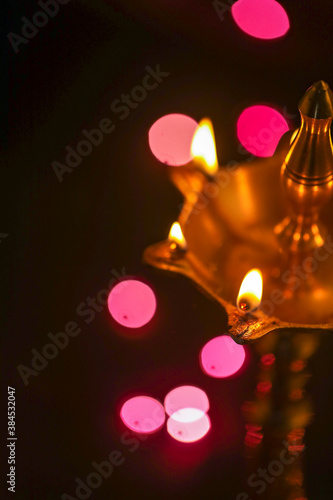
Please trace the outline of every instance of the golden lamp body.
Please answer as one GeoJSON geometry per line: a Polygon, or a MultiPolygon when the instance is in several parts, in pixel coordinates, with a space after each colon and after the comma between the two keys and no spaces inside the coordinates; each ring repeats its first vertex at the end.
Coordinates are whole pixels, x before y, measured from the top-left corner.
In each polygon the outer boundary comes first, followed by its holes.
{"type": "Polygon", "coordinates": [[[187,166],[169,169],[171,180],[184,196],[184,204],[178,220],[188,245],[185,250],[169,239],[145,249],[144,260],[153,266],[186,275],[214,298],[225,308],[228,315],[228,332],[238,344],[252,342],[274,330],[316,331],[333,330],[333,152],[331,136],[331,126],[333,115],[333,94],[325,82],[317,82],[307,92],[299,104],[302,125],[296,133],[289,132],[283,136],[273,157],[255,160],[251,163],[241,164],[233,169],[221,167],[212,177],[193,163],[187,166]],[[243,277],[252,268],[260,268],[263,278],[263,295],[261,307],[252,313],[244,313],[236,307],[237,294],[243,277]]]}

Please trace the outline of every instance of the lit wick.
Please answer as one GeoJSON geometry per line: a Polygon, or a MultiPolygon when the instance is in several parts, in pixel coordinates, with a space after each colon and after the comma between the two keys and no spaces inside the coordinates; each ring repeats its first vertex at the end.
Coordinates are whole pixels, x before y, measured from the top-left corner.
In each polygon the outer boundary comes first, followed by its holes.
{"type": "Polygon", "coordinates": [[[261,272],[257,269],[254,269],[247,273],[241,285],[237,300],[237,306],[240,311],[247,314],[251,313],[258,309],[261,303],[262,296],[263,290],[263,281],[261,272]]]}
{"type": "Polygon", "coordinates": [[[170,249],[174,252],[180,251],[182,252],[186,252],[187,248],[187,244],[182,231],[180,224],[176,222],[172,224],[169,234],[168,239],[170,243],[170,249]]]}
{"type": "Polygon", "coordinates": [[[239,309],[244,312],[248,312],[251,308],[251,306],[250,302],[245,299],[241,299],[243,300],[238,304],[239,309]]]}

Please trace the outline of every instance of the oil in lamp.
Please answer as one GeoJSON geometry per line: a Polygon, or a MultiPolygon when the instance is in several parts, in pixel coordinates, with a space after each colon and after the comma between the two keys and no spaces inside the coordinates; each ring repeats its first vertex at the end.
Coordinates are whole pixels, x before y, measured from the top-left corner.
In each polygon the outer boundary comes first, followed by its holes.
{"type": "Polygon", "coordinates": [[[184,196],[184,203],[177,223],[173,225],[167,240],[149,247],[144,251],[144,260],[150,265],[187,276],[226,309],[228,317],[228,333],[238,343],[244,344],[255,341],[273,331],[315,332],[329,330],[333,331],[333,218],[333,150],[330,130],[333,116],[333,94],[325,82],[319,81],[309,89],[299,103],[301,126],[296,132],[289,131],[281,139],[273,157],[260,158],[231,170],[226,167],[218,167],[213,129],[208,118],[200,123],[192,144],[193,161],[185,166],[174,168],[168,166],[171,180],[184,196]]]}

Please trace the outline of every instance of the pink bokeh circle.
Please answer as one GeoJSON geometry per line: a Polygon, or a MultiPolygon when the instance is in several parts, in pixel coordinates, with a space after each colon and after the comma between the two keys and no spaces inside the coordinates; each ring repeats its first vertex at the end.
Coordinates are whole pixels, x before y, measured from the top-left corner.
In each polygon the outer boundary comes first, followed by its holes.
{"type": "Polygon", "coordinates": [[[204,345],[200,353],[200,364],[203,371],[208,375],[215,378],[226,378],[235,374],[240,370],[244,363],[246,355],[244,347],[235,343],[229,336],[224,335],[212,339],[204,345]]]}
{"type": "Polygon", "coordinates": [[[113,318],[120,324],[129,328],[138,328],[148,323],[154,315],[156,308],[156,299],[154,293],[150,287],[144,283],[138,280],[124,280],[113,287],[108,298],[108,309],[113,318]]]}
{"type": "Polygon", "coordinates": [[[285,35],[288,31],[290,27],[290,23],[287,13],[281,4],[274,0],[239,0],[231,7],[232,17],[240,29],[249,35],[253,37],[266,40],[279,38],[285,35]]]}
{"type": "Polygon", "coordinates": [[[289,130],[288,124],[284,117],[276,110],[270,106],[262,105],[255,105],[245,109],[240,115],[237,122],[237,135],[240,142],[249,152],[259,157],[269,157],[273,155],[280,140],[283,134],[289,130]]]}
{"type": "Polygon", "coordinates": [[[194,134],[199,124],[192,118],[183,114],[170,114],[162,117],[155,122],[150,128],[148,136],[150,149],[154,155],[160,162],[173,166],[180,166],[188,163],[192,160],[191,149],[191,145],[194,134]]]}
{"type": "Polygon", "coordinates": [[[163,406],[160,402],[153,398],[146,396],[136,396],[126,401],[122,407],[120,413],[121,418],[124,424],[130,429],[135,432],[148,434],[156,431],[162,427],[165,421],[165,414],[163,406]]]}

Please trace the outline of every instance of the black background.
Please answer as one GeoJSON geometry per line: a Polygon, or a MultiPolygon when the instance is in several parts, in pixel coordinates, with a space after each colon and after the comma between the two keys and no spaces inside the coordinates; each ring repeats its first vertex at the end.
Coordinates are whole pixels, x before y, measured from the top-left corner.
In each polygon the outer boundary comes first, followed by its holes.
{"type": "MultiPolygon", "coordinates": [[[[147,137],[149,127],[163,114],[178,112],[188,114],[197,120],[209,115],[214,124],[220,163],[242,159],[237,150],[235,127],[238,112],[251,103],[269,103],[296,116],[298,99],[313,82],[322,79],[333,85],[332,49],[333,35],[332,1],[303,2],[283,1],[291,21],[291,30],[284,39],[265,42],[248,37],[237,28],[227,12],[222,23],[210,1],[169,0],[101,1],[72,0],[15,54],[6,35],[9,31],[20,35],[23,15],[30,19],[39,8],[37,1],[3,2],[4,25],[2,42],[3,68],[2,147],[0,232],[9,235],[0,240],[4,310],[2,369],[4,373],[2,400],[6,400],[7,385],[16,387],[17,411],[17,483],[15,496],[5,491],[4,498],[59,500],[64,492],[75,497],[75,477],[84,480],[93,470],[91,463],[105,461],[112,450],[119,449],[127,460],[90,496],[97,499],[236,498],[246,480],[242,450],[244,425],[239,407],[253,394],[255,364],[253,356],[245,373],[226,382],[207,378],[198,367],[198,353],[205,340],[224,332],[225,313],[184,278],[161,273],[142,264],[142,252],[147,245],[164,239],[173,221],[177,218],[182,197],[168,181],[165,168],[150,154],[147,137]],[[133,394],[144,393],[162,400],[170,389],[184,382],[203,386],[210,395],[212,430],[205,440],[187,447],[172,440],[165,429],[143,441],[135,451],[120,441],[125,429],[119,418],[120,405],[133,394]],[[113,277],[112,271],[144,279],[152,285],[158,299],[157,315],[145,329],[146,337],[133,340],[111,318],[105,307],[89,325],[75,312],[78,305],[88,297],[94,297],[113,277]],[[32,348],[40,351],[48,341],[47,334],[62,331],[69,320],[77,322],[82,332],[25,386],[16,368],[20,364],[30,366],[32,348]],[[74,148],[83,137],[82,130],[96,128],[102,118],[112,118],[116,127],[60,184],[51,166],[53,161],[65,162],[67,144],[74,148]],[[110,103],[142,82],[147,66],[156,67],[171,74],[122,122],[110,109],[110,103]]],[[[324,334],[322,344],[311,363],[313,375],[309,388],[316,406],[315,420],[307,432],[305,469],[309,500],[333,499],[332,366],[333,339],[324,334]]],[[[2,475],[4,490],[7,464],[2,475]]]]}

